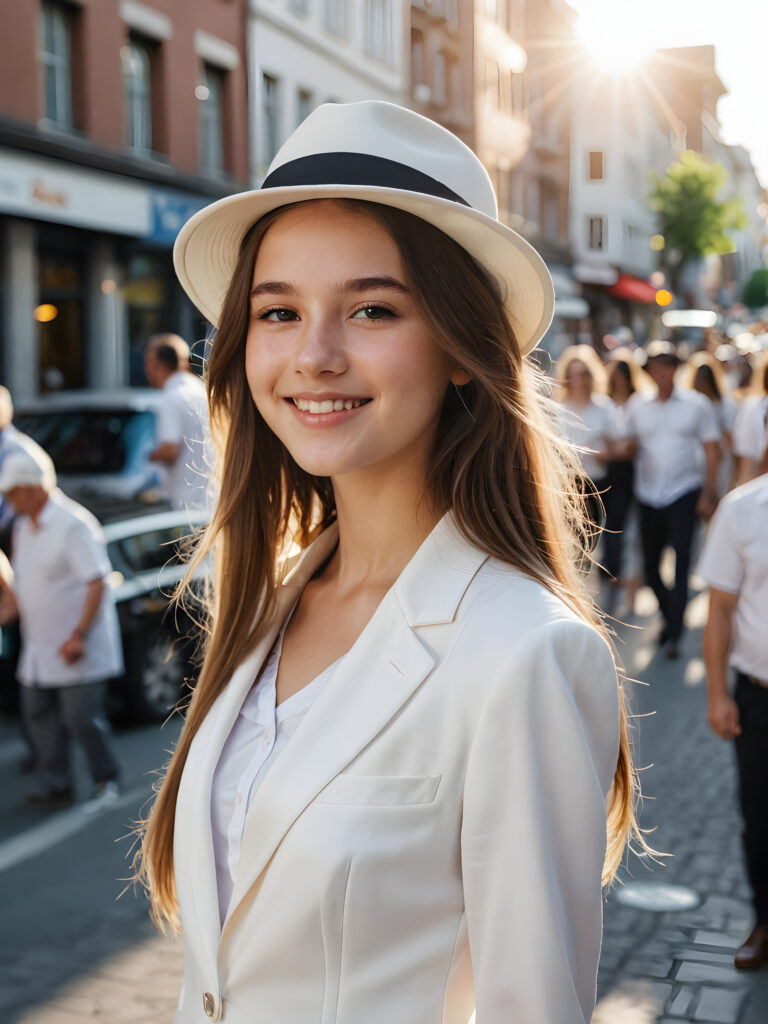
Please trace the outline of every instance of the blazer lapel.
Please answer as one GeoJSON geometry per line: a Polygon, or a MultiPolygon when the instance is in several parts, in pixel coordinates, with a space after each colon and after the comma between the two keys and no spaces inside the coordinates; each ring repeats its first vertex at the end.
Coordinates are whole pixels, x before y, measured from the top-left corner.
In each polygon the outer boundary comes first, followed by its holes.
{"type": "Polygon", "coordinates": [[[412,627],[452,621],[466,589],[487,556],[462,539],[449,516],[441,520],[392,587],[286,747],[263,780],[251,803],[243,839],[239,870],[224,930],[234,911],[260,877],[289,828],[311,801],[386,725],[431,672],[434,661],[412,627]]]}
{"type": "Polygon", "coordinates": [[[199,935],[212,972],[216,971],[217,951],[221,931],[218,902],[210,807],[212,781],[224,745],[233,727],[243,703],[273,645],[282,623],[305,583],[332,548],[337,535],[336,527],[331,527],[306,549],[296,561],[279,589],[274,613],[254,649],[238,667],[204,720],[193,741],[177,798],[176,841],[185,844],[184,857],[175,857],[178,892],[192,894],[199,935]]]}

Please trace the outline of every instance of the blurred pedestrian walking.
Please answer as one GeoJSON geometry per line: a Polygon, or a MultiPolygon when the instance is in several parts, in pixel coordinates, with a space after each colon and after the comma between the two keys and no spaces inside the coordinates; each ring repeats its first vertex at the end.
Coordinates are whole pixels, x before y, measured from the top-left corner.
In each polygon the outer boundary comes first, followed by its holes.
{"type": "Polygon", "coordinates": [[[675,387],[675,375],[680,362],[673,345],[665,341],[655,341],[648,344],[646,369],[657,388],[654,392],[635,394],[630,401],[627,412],[628,440],[621,454],[635,455],[635,492],[640,508],[640,528],[645,580],[656,595],[663,620],[659,641],[671,659],[679,656],[687,596],[691,549],[696,519],[709,520],[717,506],[720,430],[712,405],[701,395],[675,387]],[[660,576],[661,557],[668,546],[675,553],[675,579],[670,589],[660,576]]]}
{"type": "Polygon", "coordinates": [[[604,607],[611,614],[625,614],[633,610],[635,595],[641,584],[640,557],[637,551],[637,537],[636,508],[633,518],[632,547],[627,538],[631,511],[634,504],[634,460],[630,457],[619,458],[621,446],[628,439],[628,410],[631,396],[641,390],[640,370],[627,348],[613,350],[606,368],[612,422],[611,431],[612,436],[611,457],[607,464],[607,489],[603,499],[605,510],[605,528],[602,537],[603,546],[602,563],[608,575],[609,597],[604,607]],[[625,595],[625,607],[618,608],[618,595],[623,588],[625,595]]]}
{"type": "Polygon", "coordinates": [[[586,344],[568,346],[557,361],[554,376],[560,386],[561,412],[559,423],[562,434],[578,448],[583,470],[582,486],[589,518],[596,531],[602,527],[603,517],[602,495],[607,486],[607,462],[611,449],[612,417],[609,401],[605,395],[606,375],[603,365],[594,349],[586,344]]]}
{"type": "Polygon", "coordinates": [[[733,429],[733,441],[734,455],[737,461],[736,480],[739,484],[747,482],[758,474],[758,465],[762,454],[763,426],[768,408],[768,350],[754,357],[754,365],[748,391],[740,403],[733,429]]]}
{"type": "Polygon", "coordinates": [[[738,774],[740,805],[744,821],[743,844],[756,918],[755,927],[735,955],[736,967],[751,968],[768,964],[768,774],[768,596],[768,436],[764,433],[765,453],[759,465],[760,476],[732,491],[722,502],[711,527],[697,573],[710,585],[709,610],[703,645],[707,676],[709,723],[715,733],[725,739],[734,739],[738,774]],[[729,661],[735,670],[736,680],[732,696],[727,678],[729,661]]]}
{"type": "Polygon", "coordinates": [[[732,456],[733,446],[733,429],[738,411],[738,404],[726,388],[725,376],[720,363],[710,352],[700,351],[695,353],[689,358],[681,372],[682,376],[681,385],[700,393],[711,402],[721,430],[720,452],[721,460],[719,475],[719,492],[725,494],[735,482],[735,468],[732,456]]]}
{"type": "Polygon", "coordinates": [[[209,440],[207,397],[203,383],[190,369],[189,346],[179,335],[162,334],[151,337],[145,352],[145,373],[150,386],[164,390],[163,401],[158,408],[157,419],[156,446],[149,456],[150,461],[161,463],[166,469],[165,489],[174,508],[192,510],[206,508],[209,476],[209,440]]]}
{"type": "MultiPolygon", "coordinates": [[[[18,430],[12,423],[14,410],[11,395],[7,388],[0,385],[0,468],[8,455],[12,452],[25,451],[45,469],[49,481],[54,487],[56,477],[53,463],[48,455],[32,438],[18,430]]],[[[16,511],[4,498],[0,496],[0,549],[8,553],[10,540],[10,527],[16,511]]]]}
{"type": "Polygon", "coordinates": [[[66,805],[74,799],[68,740],[77,740],[85,750],[95,786],[94,797],[83,806],[90,813],[116,801],[118,768],[103,710],[105,682],[124,670],[117,613],[105,580],[111,569],[101,528],[92,515],[53,486],[44,468],[26,452],[14,452],[6,458],[0,470],[0,490],[16,510],[12,540],[13,589],[5,589],[0,606],[0,622],[20,617],[22,647],[17,672],[21,685],[21,712],[35,751],[40,787],[27,798],[31,804],[48,808],[66,805]]]}

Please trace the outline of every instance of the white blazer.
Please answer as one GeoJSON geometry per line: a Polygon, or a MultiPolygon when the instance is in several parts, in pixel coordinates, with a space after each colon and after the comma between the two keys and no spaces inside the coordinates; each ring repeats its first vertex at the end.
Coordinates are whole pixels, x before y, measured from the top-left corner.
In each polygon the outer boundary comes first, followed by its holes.
{"type": "Polygon", "coordinates": [[[476,1006],[477,1024],[587,1024],[594,1006],[602,917],[601,875],[606,843],[605,801],[618,759],[618,680],[606,641],[542,586],[464,541],[449,515],[441,520],[394,584],[254,796],[228,916],[220,929],[211,828],[210,785],[223,745],[289,607],[336,541],[336,527],[326,530],[304,553],[281,587],[277,614],[252,653],[236,670],[192,742],[178,796],[173,853],[185,948],[184,986],[175,1024],[466,1024],[476,1006]]]}

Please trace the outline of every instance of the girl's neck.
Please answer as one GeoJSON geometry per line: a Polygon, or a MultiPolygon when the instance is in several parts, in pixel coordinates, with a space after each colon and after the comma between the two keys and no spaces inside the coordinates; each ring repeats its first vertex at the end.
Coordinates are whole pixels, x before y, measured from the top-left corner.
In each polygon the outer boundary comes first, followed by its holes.
{"type": "Polygon", "coordinates": [[[402,466],[403,472],[388,474],[373,470],[333,480],[339,529],[339,546],[324,576],[334,583],[339,594],[349,593],[358,588],[371,586],[387,588],[394,582],[441,517],[441,512],[433,508],[426,492],[426,472],[402,466]]]}

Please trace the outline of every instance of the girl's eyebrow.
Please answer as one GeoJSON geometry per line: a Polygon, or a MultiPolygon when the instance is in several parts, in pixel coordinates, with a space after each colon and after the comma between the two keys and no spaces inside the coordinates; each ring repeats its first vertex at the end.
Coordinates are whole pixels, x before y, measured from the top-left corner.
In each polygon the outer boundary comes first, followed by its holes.
{"type": "MultiPolygon", "coordinates": [[[[393,277],[384,275],[349,279],[337,286],[335,290],[341,294],[349,292],[361,292],[378,289],[390,289],[406,294],[410,291],[405,284],[393,277]]],[[[299,292],[291,282],[265,281],[256,285],[251,292],[253,298],[264,294],[283,295],[295,295],[299,292]]]]}

